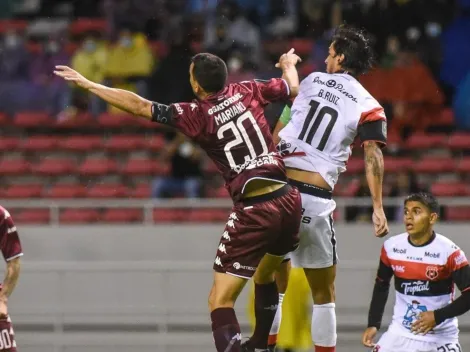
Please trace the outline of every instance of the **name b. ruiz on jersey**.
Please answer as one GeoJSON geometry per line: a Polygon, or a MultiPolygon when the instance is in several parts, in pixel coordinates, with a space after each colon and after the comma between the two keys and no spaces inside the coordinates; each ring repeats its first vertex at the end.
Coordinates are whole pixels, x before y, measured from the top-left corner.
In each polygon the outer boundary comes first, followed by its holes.
{"type": "Polygon", "coordinates": [[[357,103],[357,98],[350,93],[349,93],[341,83],[337,83],[335,80],[331,79],[325,82],[320,79],[320,77],[316,76],[313,81],[313,83],[323,85],[331,89],[335,89],[346,97],[357,103]]]}

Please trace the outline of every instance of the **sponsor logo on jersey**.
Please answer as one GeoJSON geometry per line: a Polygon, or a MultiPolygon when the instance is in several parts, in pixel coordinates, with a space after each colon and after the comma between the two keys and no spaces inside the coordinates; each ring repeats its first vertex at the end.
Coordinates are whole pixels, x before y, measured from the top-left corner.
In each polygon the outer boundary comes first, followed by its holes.
{"type": "Polygon", "coordinates": [[[426,277],[430,279],[430,280],[434,280],[438,277],[439,273],[439,271],[438,267],[434,266],[428,266],[426,269],[426,274],[425,272],[426,277]]]}
{"type": "Polygon", "coordinates": [[[216,256],[215,260],[214,261],[215,264],[219,266],[223,266],[222,265],[220,257],[216,256]]]}
{"type": "Polygon", "coordinates": [[[423,261],[423,258],[421,257],[407,256],[406,260],[407,258],[407,260],[416,261],[423,261]]]}
{"type": "Polygon", "coordinates": [[[184,111],[181,106],[177,103],[175,103],[174,106],[176,109],[178,114],[181,115],[185,112],[184,111]]]}
{"type": "Polygon", "coordinates": [[[405,266],[399,265],[392,265],[393,272],[394,271],[400,273],[404,273],[405,271],[405,266]]]}
{"type": "Polygon", "coordinates": [[[318,76],[316,76],[313,81],[313,83],[319,84],[336,90],[348,98],[357,103],[357,99],[353,95],[349,93],[341,83],[337,83],[335,80],[331,79],[326,82],[322,81],[318,76]]]}
{"type": "Polygon", "coordinates": [[[435,258],[437,258],[435,259],[440,258],[440,253],[434,253],[426,251],[424,255],[426,257],[435,258]]]}
{"type": "Polygon", "coordinates": [[[227,252],[226,253],[226,248],[224,244],[220,243],[218,249],[219,251],[226,254],[227,252]]]}
{"type": "Polygon", "coordinates": [[[459,256],[458,256],[454,259],[456,267],[457,266],[458,266],[467,261],[467,259],[463,252],[460,252],[459,256]]]}
{"type": "Polygon", "coordinates": [[[411,329],[412,324],[418,320],[419,316],[422,312],[424,312],[428,311],[427,307],[416,300],[413,300],[411,304],[407,304],[407,310],[404,316],[403,323],[402,321],[403,326],[407,328],[407,329],[411,329]]]}
{"type": "Polygon", "coordinates": [[[417,293],[429,291],[430,287],[429,286],[429,281],[423,282],[425,281],[418,280],[420,281],[408,282],[403,282],[401,285],[402,289],[403,288],[405,296],[406,295],[414,295],[417,293]]]}
{"type": "Polygon", "coordinates": [[[402,254],[406,254],[407,250],[408,249],[395,248],[394,246],[393,251],[393,253],[402,254]]]}
{"type": "Polygon", "coordinates": [[[255,267],[247,266],[243,265],[238,262],[235,262],[233,265],[233,267],[237,270],[243,269],[246,270],[252,271],[256,271],[256,268],[255,267]]]}
{"type": "Polygon", "coordinates": [[[278,165],[278,161],[273,157],[278,153],[274,152],[268,153],[270,154],[260,156],[255,159],[247,160],[244,164],[238,165],[234,168],[232,169],[239,174],[246,169],[248,170],[265,165],[269,164],[278,165]]]}
{"type": "Polygon", "coordinates": [[[208,110],[208,114],[211,115],[219,111],[223,110],[233,103],[243,98],[243,95],[240,93],[235,94],[237,95],[232,96],[208,110]]]}
{"type": "Polygon", "coordinates": [[[228,231],[224,231],[222,235],[223,238],[229,241],[231,241],[231,237],[229,235],[228,231]]]}

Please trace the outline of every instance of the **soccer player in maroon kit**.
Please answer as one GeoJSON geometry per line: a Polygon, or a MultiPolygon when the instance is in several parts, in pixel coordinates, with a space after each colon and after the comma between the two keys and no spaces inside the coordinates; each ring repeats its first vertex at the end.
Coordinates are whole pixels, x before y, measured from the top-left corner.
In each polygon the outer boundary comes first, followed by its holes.
{"type": "Polygon", "coordinates": [[[7,305],[8,299],[14,290],[18,280],[20,271],[20,258],[23,254],[21,245],[16,227],[8,211],[0,205],[0,249],[3,256],[7,263],[7,267],[5,277],[0,287],[0,351],[7,352],[16,352],[16,342],[14,338],[14,333],[10,317],[9,318],[7,305]]]}
{"type": "Polygon", "coordinates": [[[273,273],[279,266],[285,255],[298,247],[298,234],[301,216],[301,202],[298,190],[288,185],[283,161],[276,150],[269,127],[264,115],[263,107],[272,102],[289,100],[298,94],[299,80],[295,66],[301,59],[291,51],[282,55],[277,65],[283,72],[282,78],[265,81],[248,81],[226,85],[227,69],[223,60],[212,54],[202,53],[193,57],[189,70],[190,82],[197,99],[189,103],[176,103],[169,106],[147,100],[129,91],[111,88],[89,81],[77,72],[65,66],[57,66],[55,74],[95,94],[116,107],[139,116],[174,127],[198,143],[215,163],[226,182],[226,186],[233,200],[234,205],[221,238],[214,263],[214,280],[209,299],[214,340],[218,352],[267,351],[267,340],[278,302],[278,295],[273,273]],[[253,276],[255,284],[255,307],[256,325],[254,333],[248,341],[241,345],[240,328],[233,308],[236,300],[247,281],[253,276]]]}

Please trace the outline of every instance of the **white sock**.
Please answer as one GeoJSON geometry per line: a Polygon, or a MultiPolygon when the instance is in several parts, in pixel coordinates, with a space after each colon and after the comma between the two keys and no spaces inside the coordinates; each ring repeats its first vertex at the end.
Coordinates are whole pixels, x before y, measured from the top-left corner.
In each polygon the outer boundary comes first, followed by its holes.
{"type": "Polygon", "coordinates": [[[336,324],[335,303],[328,303],[321,305],[314,305],[312,314],[311,333],[312,339],[315,345],[325,347],[332,347],[336,346],[337,336],[336,328],[336,324]]]}
{"type": "Polygon", "coordinates": [[[282,303],[284,298],[284,294],[280,292],[279,297],[279,301],[278,306],[273,322],[272,327],[271,325],[270,335],[277,335],[279,332],[280,327],[281,323],[282,313],[282,303]]]}

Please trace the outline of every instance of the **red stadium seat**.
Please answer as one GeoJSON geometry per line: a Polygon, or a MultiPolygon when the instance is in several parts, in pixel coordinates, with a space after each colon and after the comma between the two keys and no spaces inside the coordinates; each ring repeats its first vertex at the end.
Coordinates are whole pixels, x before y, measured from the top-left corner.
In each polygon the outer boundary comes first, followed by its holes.
{"type": "Polygon", "coordinates": [[[0,151],[3,152],[11,152],[18,148],[18,147],[20,143],[20,139],[17,137],[0,137],[0,151]]]}
{"type": "Polygon", "coordinates": [[[189,212],[189,216],[187,218],[187,222],[226,222],[228,218],[229,213],[229,209],[194,209],[189,212]]]}
{"type": "Polygon", "coordinates": [[[138,184],[130,193],[131,198],[138,198],[143,199],[150,198],[151,196],[151,188],[149,184],[138,184]]]}
{"type": "Polygon", "coordinates": [[[150,150],[151,151],[161,151],[164,147],[166,143],[164,137],[160,134],[156,134],[158,135],[153,135],[147,142],[146,148],[150,150]]]}
{"type": "Polygon", "coordinates": [[[23,128],[38,127],[46,127],[51,125],[52,121],[51,117],[47,113],[35,112],[23,112],[17,113],[14,117],[14,121],[15,126],[23,128]]]}
{"type": "Polygon", "coordinates": [[[102,149],[103,141],[101,136],[97,136],[93,135],[94,136],[71,136],[61,140],[59,143],[60,149],[72,151],[83,152],[92,151],[98,149],[102,149]]]}
{"type": "Polygon", "coordinates": [[[413,169],[416,173],[439,173],[452,172],[455,168],[455,162],[452,158],[438,157],[428,157],[424,158],[417,162],[413,169]]]}
{"type": "Polygon", "coordinates": [[[435,196],[447,197],[458,196],[465,196],[467,191],[467,187],[465,183],[455,182],[437,182],[431,185],[431,191],[435,196]]]}
{"type": "Polygon", "coordinates": [[[24,20],[4,19],[6,20],[0,20],[0,33],[2,34],[10,30],[21,32],[25,31],[28,26],[28,22],[24,20]]]}
{"type": "Polygon", "coordinates": [[[142,222],[143,218],[143,213],[141,209],[134,209],[112,209],[106,210],[102,217],[102,221],[110,223],[129,223],[142,222]]]}
{"type": "Polygon", "coordinates": [[[105,148],[110,151],[130,151],[142,149],[144,148],[145,144],[144,136],[140,135],[114,135],[109,138],[105,143],[105,148]]]}
{"type": "Polygon", "coordinates": [[[15,214],[14,219],[15,223],[22,224],[48,224],[50,221],[50,209],[28,209],[20,211],[15,214]]]}
{"type": "Polygon", "coordinates": [[[37,164],[32,166],[32,172],[38,174],[43,175],[54,176],[65,175],[70,174],[74,172],[76,167],[73,161],[69,159],[59,158],[46,158],[41,161],[37,164]]]}
{"type": "Polygon", "coordinates": [[[153,214],[153,218],[155,223],[164,222],[179,222],[186,221],[188,214],[188,210],[180,209],[154,209],[153,214]]]}
{"type": "Polygon", "coordinates": [[[129,159],[128,161],[121,171],[124,174],[133,176],[136,175],[153,175],[160,170],[159,164],[157,161],[146,159],[141,158],[139,159],[129,159]]]}
{"type": "Polygon", "coordinates": [[[70,24],[69,29],[70,33],[74,35],[78,35],[83,33],[93,31],[91,32],[104,33],[107,28],[107,24],[106,20],[102,19],[88,18],[79,18],[70,24]]]}
{"type": "Polygon", "coordinates": [[[59,219],[60,223],[79,224],[86,224],[95,222],[99,220],[101,216],[97,210],[93,209],[67,209],[60,213],[59,219]]]}
{"type": "Polygon", "coordinates": [[[229,198],[230,196],[227,189],[223,186],[222,186],[218,188],[212,188],[208,189],[207,194],[208,197],[213,198],[229,198]]]}
{"type": "Polygon", "coordinates": [[[459,172],[466,173],[470,173],[470,157],[465,157],[458,163],[457,167],[457,171],[459,172]]]}
{"type": "Polygon", "coordinates": [[[98,118],[98,122],[102,127],[113,128],[120,128],[124,126],[135,126],[139,123],[136,121],[137,117],[133,116],[129,114],[122,113],[118,114],[102,113],[98,118]]]}
{"type": "Polygon", "coordinates": [[[55,136],[31,136],[20,145],[20,148],[24,150],[33,152],[38,151],[48,151],[57,149],[58,141],[55,136]]]}
{"type": "Polygon", "coordinates": [[[355,179],[348,183],[344,185],[342,184],[344,183],[340,183],[335,186],[334,192],[334,196],[345,197],[354,197],[357,193],[359,191],[360,185],[360,180],[355,179]]]}
{"type": "Polygon", "coordinates": [[[91,158],[85,160],[78,170],[79,173],[84,176],[101,176],[114,173],[117,171],[117,166],[115,161],[108,159],[103,159],[91,158]]]}
{"type": "Polygon", "coordinates": [[[38,184],[19,184],[17,185],[13,185],[7,188],[3,193],[3,197],[8,198],[37,198],[42,194],[43,186],[38,184]]]}
{"type": "Polygon", "coordinates": [[[10,121],[9,117],[5,114],[0,112],[0,126],[5,126],[9,124],[10,122],[10,121]]]}
{"type": "Polygon", "coordinates": [[[448,207],[447,207],[445,212],[447,221],[470,221],[470,208],[469,206],[465,206],[459,207],[450,206],[448,207]]]}
{"type": "Polygon", "coordinates": [[[313,45],[313,41],[308,39],[297,38],[292,40],[290,46],[296,50],[296,54],[300,56],[309,56],[312,52],[313,45]]]}
{"type": "Polygon", "coordinates": [[[30,170],[30,166],[28,162],[22,159],[5,159],[1,161],[0,162],[0,175],[22,175],[26,174],[30,170]]]}
{"type": "Polygon", "coordinates": [[[348,173],[353,174],[360,173],[364,171],[364,160],[360,158],[351,158],[347,163],[346,167],[348,173]]]}
{"type": "Polygon", "coordinates": [[[453,150],[470,150],[470,133],[456,133],[452,135],[451,135],[448,141],[448,147],[453,150]]]}
{"type": "Polygon", "coordinates": [[[109,183],[111,184],[98,184],[93,186],[87,190],[86,196],[89,198],[113,198],[124,197],[128,195],[128,189],[125,185],[121,184],[115,184],[109,183]]]}
{"type": "Polygon", "coordinates": [[[57,127],[66,129],[85,128],[93,128],[98,126],[98,122],[91,114],[87,113],[78,113],[76,116],[69,118],[62,119],[57,121],[55,125],[57,127]]]}
{"type": "Polygon", "coordinates": [[[84,197],[86,193],[86,187],[80,184],[57,184],[52,187],[46,192],[45,196],[49,198],[79,198],[84,197]]]}
{"type": "Polygon", "coordinates": [[[429,123],[433,126],[450,127],[454,125],[455,123],[454,114],[452,109],[450,108],[446,108],[442,110],[440,116],[436,119],[434,119],[429,123]]]}
{"type": "Polygon", "coordinates": [[[405,145],[407,149],[424,149],[437,148],[445,146],[448,137],[444,134],[425,134],[420,132],[412,135],[406,141],[405,145]]]}
{"type": "Polygon", "coordinates": [[[165,163],[157,162],[157,167],[155,171],[156,175],[162,176],[167,175],[169,174],[171,170],[171,166],[169,163],[165,163]]]}
{"type": "Polygon", "coordinates": [[[388,173],[394,173],[403,172],[407,171],[411,169],[414,163],[414,161],[410,158],[403,158],[385,157],[384,162],[384,170],[388,173]]]}

